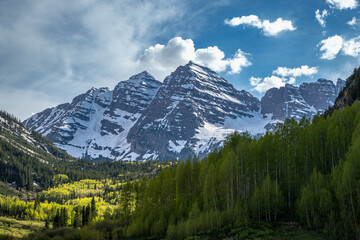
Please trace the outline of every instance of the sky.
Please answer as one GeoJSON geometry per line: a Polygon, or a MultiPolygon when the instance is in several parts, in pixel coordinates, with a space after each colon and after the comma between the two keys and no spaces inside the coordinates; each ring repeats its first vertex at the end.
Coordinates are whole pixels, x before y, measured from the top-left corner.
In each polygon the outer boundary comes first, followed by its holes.
{"type": "Polygon", "coordinates": [[[323,78],[335,81],[339,78],[346,79],[360,63],[360,0],[214,0],[158,0],[154,1],[136,0],[61,0],[26,0],[20,1],[0,0],[0,108],[24,120],[33,114],[62,103],[69,102],[76,96],[85,92],[92,87],[108,87],[112,90],[116,84],[145,69],[161,82],[162,80],[179,66],[191,61],[208,67],[219,73],[239,90],[245,89],[260,99],[269,88],[283,86],[287,83],[297,85],[323,78]]]}

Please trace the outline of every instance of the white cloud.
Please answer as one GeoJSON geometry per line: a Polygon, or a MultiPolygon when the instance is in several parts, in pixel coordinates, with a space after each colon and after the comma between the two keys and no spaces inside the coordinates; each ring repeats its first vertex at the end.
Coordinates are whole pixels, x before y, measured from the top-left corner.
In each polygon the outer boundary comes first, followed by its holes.
{"type": "Polygon", "coordinates": [[[247,25],[253,26],[261,29],[263,26],[262,27],[262,22],[259,18],[258,16],[254,15],[248,15],[250,16],[235,17],[230,20],[229,19],[225,19],[225,24],[229,25],[233,27],[244,24],[247,25]]]}
{"type": "Polygon", "coordinates": [[[254,76],[250,77],[250,84],[253,86],[257,86],[262,80],[262,78],[256,77],[252,77],[254,76]]]}
{"type": "Polygon", "coordinates": [[[260,20],[258,16],[254,15],[248,15],[250,16],[235,17],[229,20],[230,19],[225,19],[225,24],[226,24],[233,27],[241,25],[249,25],[263,30],[265,36],[275,36],[281,32],[284,31],[293,31],[297,28],[293,26],[292,21],[288,20],[283,20],[282,18],[278,18],[275,22],[271,22],[268,20],[260,20]]]}
{"type": "Polygon", "coordinates": [[[328,38],[321,41],[317,46],[321,46],[320,50],[323,54],[319,57],[322,59],[330,60],[335,59],[340,52],[344,55],[355,57],[359,56],[360,54],[360,36],[347,40],[342,37],[338,35],[334,35],[334,36],[328,38]]]}
{"type": "Polygon", "coordinates": [[[244,67],[247,67],[251,65],[252,64],[248,59],[246,56],[249,55],[245,53],[240,49],[238,49],[233,58],[229,59],[227,59],[227,61],[229,65],[231,70],[228,72],[231,74],[236,74],[241,72],[244,67]]]}
{"type": "Polygon", "coordinates": [[[317,73],[319,68],[315,67],[310,67],[307,65],[303,65],[302,67],[296,68],[278,67],[275,71],[274,69],[273,74],[274,75],[263,78],[250,77],[250,85],[254,86],[253,90],[257,91],[260,93],[262,93],[272,88],[278,88],[284,86],[286,85],[284,84],[294,84],[296,81],[296,77],[305,76],[311,76],[317,73]]]}
{"type": "Polygon", "coordinates": [[[250,80],[250,84],[255,87],[252,89],[258,92],[261,93],[262,93],[272,88],[279,88],[286,85],[284,84],[288,83],[288,80],[287,79],[276,76],[273,75],[273,76],[266,77],[262,79],[263,78],[257,78],[251,77],[250,80]]]}
{"type": "Polygon", "coordinates": [[[293,77],[295,78],[301,76],[310,76],[315,74],[318,72],[318,68],[316,67],[310,67],[307,65],[303,65],[302,67],[296,68],[278,67],[277,69],[273,71],[273,74],[275,74],[282,77],[293,77]]]}
{"type": "Polygon", "coordinates": [[[225,71],[226,68],[228,64],[228,62],[224,60],[225,55],[223,51],[222,51],[216,46],[212,47],[208,47],[203,49],[197,49],[195,53],[194,51],[193,54],[192,58],[188,58],[188,60],[192,60],[198,64],[206,66],[215,71],[220,72],[225,71]]]}
{"type": "Polygon", "coordinates": [[[358,4],[357,0],[326,0],[326,1],[330,6],[331,7],[336,8],[340,10],[345,9],[355,9],[358,5],[358,4]]]}
{"type": "Polygon", "coordinates": [[[276,70],[272,71],[273,75],[268,77],[262,78],[251,77],[250,80],[250,85],[254,87],[253,90],[258,91],[256,92],[262,93],[270,89],[271,88],[277,88],[285,86],[285,84],[293,84],[296,82],[296,78],[302,76],[311,76],[317,73],[319,68],[315,67],[310,67],[307,65],[303,65],[303,66],[296,68],[278,67],[276,70]]]}
{"type": "Polygon", "coordinates": [[[347,23],[348,25],[353,26],[355,25],[357,21],[356,17],[354,17],[349,21],[347,23]]]}
{"type": "Polygon", "coordinates": [[[323,10],[321,14],[319,9],[318,8],[315,12],[315,16],[317,20],[322,27],[325,27],[326,23],[325,21],[325,17],[328,16],[328,13],[326,9],[323,10]]]}
{"type": "MultiPolygon", "coordinates": [[[[92,87],[107,86],[112,87],[118,82],[142,70],[135,64],[139,53],[152,42],[155,38],[181,31],[180,27],[176,29],[172,26],[178,26],[178,21],[188,12],[186,3],[174,0],[143,1],[139,0],[110,1],[90,0],[75,1],[69,0],[54,1],[40,0],[35,1],[25,0],[20,3],[16,1],[0,1],[0,35],[0,80],[2,88],[15,93],[10,99],[15,103],[21,96],[21,90],[25,95],[30,91],[40,92],[37,100],[33,98],[34,107],[42,94],[49,97],[43,98],[48,104],[50,99],[56,99],[56,103],[62,103],[92,87]]],[[[23,104],[12,105],[1,93],[0,98],[1,106],[10,112],[23,113],[17,116],[23,119],[29,116],[25,114],[28,110],[23,104]]],[[[29,110],[33,112],[39,109],[33,108],[29,110]]]]}
{"type": "Polygon", "coordinates": [[[349,55],[350,56],[355,57],[359,56],[360,52],[360,37],[356,37],[358,38],[354,38],[347,41],[344,41],[342,49],[342,53],[345,55],[349,55]]]}
{"type": "Polygon", "coordinates": [[[225,54],[216,46],[207,47],[195,50],[194,44],[191,39],[183,39],[179,37],[174,38],[170,39],[166,45],[157,44],[144,50],[143,54],[139,57],[138,62],[139,65],[147,69],[158,76],[161,76],[160,80],[161,80],[178,66],[183,65],[190,61],[190,60],[210,68],[215,71],[222,72],[228,70],[228,73],[233,74],[240,73],[244,67],[249,67],[251,63],[246,54],[239,48],[232,58],[225,58],[225,54]]]}
{"type": "Polygon", "coordinates": [[[318,45],[319,47],[321,44],[320,51],[323,52],[320,57],[322,59],[331,60],[335,58],[336,56],[340,51],[343,45],[343,40],[341,36],[335,35],[333,36],[328,38],[321,41],[318,45]]]}

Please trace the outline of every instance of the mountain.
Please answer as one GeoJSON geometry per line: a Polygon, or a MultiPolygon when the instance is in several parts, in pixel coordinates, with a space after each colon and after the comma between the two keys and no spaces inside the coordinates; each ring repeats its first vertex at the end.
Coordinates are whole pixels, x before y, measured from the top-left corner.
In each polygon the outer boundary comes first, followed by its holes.
{"type": "Polygon", "coordinates": [[[184,159],[190,156],[197,155],[201,158],[220,146],[227,135],[234,131],[248,131],[254,135],[263,133],[268,129],[290,117],[298,120],[303,116],[310,117],[332,105],[342,84],[341,79],[336,86],[330,80],[320,79],[314,83],[303,84],[299,87],[288,85],[279,89],[270,89],[260,101],[248,92],[236,89],[217,73],[205,67],[191,62],[179,67],[161,83],[145,71],[119,83],[112,91],[107,88],[92,88],[84,94],[75,97],[71,103],[62,104],[56,107],[47,109],[27,119],[24,124],[27,128],[38,132],[54,143],[59,148],[78,158],[82,157],[93,160],[110,159],[121,159],[126,161],[156,159],[163,160],[178,158],[184,159]]]}
{"type": "Polygon", "coordinates": [[[45,139],[37,133],[28,131],[27,129],[23,127],[19,120],[13,116],[3,111],[0,111],[0,194],[14,194],[19,196],[23,195],[14,189],[15,187],[19,190],[25,189],[30,190],[48,187],[52,179],[54,167],[55,165],[57,169],[60,169],[58,163],[66,163],[65,159],[71,159],[71,157],[64,152],[56,148],[50,141],[45,139]]]}
{"type": "Polygon", "coordinates": [[[179,67],[165,79],[163,84],[152,102],[144,112],[140,122],[139,120],[130,131],[128,137],[131,142],[132,151],[144,156],[150,156],[154,158],[167,159],[179,157],[183,159],[195,153],[201,157],[206,155],[219,146],[226,135],[236,130],[248,130],[254,133],[262,132],[264,127],[260,125],[262,119],[259,113],[260,108],[260,104],[259,100],[246,91],[238,91],[224,79],[216,73],[207,68],[201,66],[190,62],[189,64],[179,67]]]}
{"type": "Polygon", "coordinates": [[[319,112],[324,112],[328,107],[333,106],[336,98],[345,85],[345,81],[338,78],[336,85],[331,80],[319,79],[315,82],[307,83],[302,83],[299,87],[287,84],[283,87],[269,89],[261,100],[261,113],[265,116],[270,113],[272,119],[275,119],[283,121],[288,118],[294,118],[295,120],[299,120],[304,116],[310,118],[319,112]]]}
{"type": "Polygon", "coordinates": [[[68,154],[56,148],[53,143],[43,137],[35,132],[31,132],[24,127],[18,119],[4,111],[0,111],[0,144],[6,145],[12,149],[17,149],[12,151],[16,151],[20,152],[25,155],[38,159],[42,162],[46,162],[46,159],[54,159],[59,157],[63,158],[68,154]]]}
{"type": "Polygon", "coordinates": [[[92,88],[84,94],[75,97],[70,104],[62,104],[54,108],[47,109],[40,113],[36,114],[23,123],[30,129],[38,132],[53,142],[60,148],[65,150],[71,155],[78,158],[83,157],[91,159],[99,159],[108,158],[113,159],[117,158],[133,160],[130,152],[130,145],[127,140],[127,136],[129,131],[138,120],[142,113],[148,106],[153,99],[161,84],[145,71],[132,77],[129,80],[120,82],[111,92],[108,88],[92,88]]]}
{"type": "Polygon", "coordinates": [[[334,108],[338,109],[343,108],[346,106],[351,106],[356,100],[360,100],[360,68],[356,68],[358,69],[354,69],[354,71],[352,75],[346,80],[346,86],[340,93],[334,104],[334,108]]]}

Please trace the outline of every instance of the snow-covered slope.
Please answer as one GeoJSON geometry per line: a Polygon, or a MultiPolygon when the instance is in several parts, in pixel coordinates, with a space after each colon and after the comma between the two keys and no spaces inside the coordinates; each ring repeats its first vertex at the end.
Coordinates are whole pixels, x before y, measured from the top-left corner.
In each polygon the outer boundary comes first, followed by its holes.
{"type": "Polygon", "coordinates": [[[83,157],[91,159],[105,159],[103,158],[115,159],[134,160],[134,153],[130,152],[130,145],[127,139],[127,135],[132,126],[136,123],[143,110],[147,108],[161,84],[145,71],[125,81],[120,82],[112,92],[107,88],[93,88],[81,95],[74,98],[71,104],[63,104],[36,114],[24,122],[25,126],[40,133],[50,140],[54,142],[56,146],[67,151],[71,155],[75,157],[83,157]]]}
{"type": "Polygon", "coordinates": [[[11,115],[3,111],[0,111],[0,142],[6,142],[10,144],[14,148],[21,151],[25,154],[38,159],[43,162],[48,162],[44,159],[52,159],[56,157],[64,157],[65,153],[54,147],[51,142],[43,138],[39,135],[32,132],[23,127],[21,123],[11,115]]]}
{"type": "Polygon", "coordinates": [[[295,120],[299,120],[304,116],[311,118],[319,112],[324,112],[328,107],[333,105],[336,98],[341,90],[345,85],[345,81],[338,79],[336,86],[332,81],[324,79],[319,79],[315,82],[302,84],[298,87],[288,84],[280,88],[273,88],[267,91],[261,101],[261,112],[264,116],[267,114],[272,114],[272,119],[283,121],[288,118],[294,118],[295,120]]]}
{"type": "Polygon", "coordinates": [[[171,75],[167,77],[155,98],[138,122],[134,126],[129,133],[129,138],[132,142],[132,150],[142,155],[157,157],[161,159],[169,159],[179,157],[183,159],[194,154],[205,156],[221,144],[226,135],[236,130],[243,131],[248,130],[255,134],[260,132],[264,132],[264,127],[265,123],[259,113],[260,109],[260,104],[259,100],[246,91],[238,91],[224,79],[216,73],[207,68],[201,66],[191,62],[186,65],[178,67],[171,75]],[[251,128],[249,123],[253,123],[251,128]]]}
{"type": "Polygon", "coordinates": [[[322,111],[332,104],[342,84],[341,79],[336,86],[330,81],[321,79],[314,83],[303,84],[299,87],[288,85],[279,89],[270,89],[260,101],[245,90],[240,91],[236,89],[217,73],[205,67],[190,62],[179,67],[161,83],[153,78],[149,73],[145,72],[132,76],[129,80],[120,82],[112,91],[107,88],[91,89],[85,93],[74,98],[72,102],[48,109],[29,118],[24,123],[27,128],[37,131],[73,156],[78,157],[83,157],[95,160],[107,158],[112,159],[120,159],[129,161],[155,159],[163,160],[178,158],[184,159],[195,154],[202,158],[221,145],[226,136],[234,131],[249,131],[252,135],[261,134],[276,123],[292,117],[298,120],[303,116],[311,117],[318,111],[322,111]]]}

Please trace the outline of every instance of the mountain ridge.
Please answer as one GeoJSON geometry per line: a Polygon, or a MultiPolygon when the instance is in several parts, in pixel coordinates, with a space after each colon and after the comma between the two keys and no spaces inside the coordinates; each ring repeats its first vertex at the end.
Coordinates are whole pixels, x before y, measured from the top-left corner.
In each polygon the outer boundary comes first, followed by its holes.
{"type": "MultiPolygon", "coordinates": [[[[301,102],[305,101],[300,90],[301,86],[304,90],[316,84],[320,85],[315,89],[324,89],[325,95],[330,91],[329,97],[333,102],[337,96],[333,96],[337,88],[332,81],[320,79],[315,83],[303,84],[299,87],[288,85],[277,90],[270,89],[261,100],[244,90],[237,90],[222,77],[210,69],[194,63],[190,62],[184,66],[180,66],[161,83],[146,71],[144,71],[118,83],[112,91],[107,88],[92,88],[85,93],[75,97],[71,103],[62,104],[39,113],[24,121],[24,125],[30,129],[37,131],[53,142],[58,147],[65,150],[72,156],[98,160],[109,158],[114,160],[121,159],[126,161],[156,159],[164,160],[178,158],[184,159],[190,156],[197,155],[201,158],[206,156],[210,152],[222,145],[225,136],[234,131],[248,131],[254,134],[261,134],[270,129],[278,122],[286,120],[279,112],[284,111],[284,107],[279,105],[276,110],[266,107],[265,100],[271,95],[274,100],[279,91],[291,90],[287,96],[298,101],[293,107],[297,112],[296,118],[311,117],[319,110],[301,102]],[[332,86],[327,89],[319,86],[332,86]]],[[[322,107],[325,101],[330,104],[327,98],[319,99],[322,107]]],[[[283,99],[279,103],[289,103],[288,99],[283,99]]]]}

